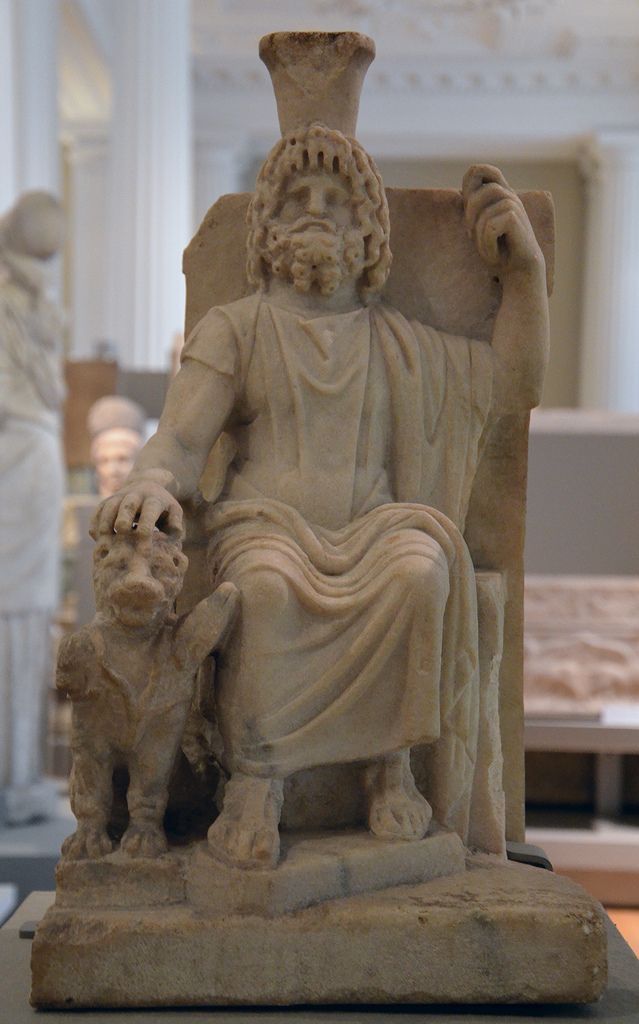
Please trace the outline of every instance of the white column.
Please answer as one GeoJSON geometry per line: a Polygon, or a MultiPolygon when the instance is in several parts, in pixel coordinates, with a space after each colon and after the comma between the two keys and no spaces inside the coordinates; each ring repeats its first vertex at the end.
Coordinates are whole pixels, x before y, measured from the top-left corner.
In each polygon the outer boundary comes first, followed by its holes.
{"type": "Polygon", "coordinates": [[[226,145],[213,137],[199,137],[195,144],[194,183],[194,231],[198,228],[207,211],[221,195],[243,191],[245,187],[244,174],[246,167],[246,155],[244,146],[226,145]]]}
{"type": "Polygon", "coordinates": [[[15,39],[14,0],[0,0],[0,216],[14,203],[17,191],[16,142],[15,136],[16,106],[16,93],[14,85],[15,39]]]}
{"type": "Polygon", "coordinates": [[[584,290],[580,402],[582,406],[625,412],[639,412],[639,131],[611,131],[598,134],[592,141],[585,166],[588,182],[588,217],[584,290]]]}
{"type": "Polygon", "coordinates": [[[174,332],[184,330],[184,289],[181,268],[182,251],[191,236],[191,123],[189,38],[189,5],[181,0],[111,0],[114,20],[113,87],[113,108],[109,219],[108,334],[117,345],[120,364],[129,369],[167,369],[174,332]]]}
{"type": "Polygon", "coordinates": [[[58,136],[57,53],[59,10],[58,0],[0,0],[0,211],[6,210],[22,191],[37,188],[59,193],[59,166],[60,162],[58,136]]]}
{"type": "Polygon", "coordinates": [[[70,320],[71,338],[69,356],[74,359],[95,358],[96,342],[108,339],[107,305],[105,291],[108,264],[107,243],[109,235],[108,224],[108,210],[104,200],[109,180],[109,140],[107,132],[96,129],[74,134],[67,147],[70,202],[68,227],[69,239],[70,320]]]}

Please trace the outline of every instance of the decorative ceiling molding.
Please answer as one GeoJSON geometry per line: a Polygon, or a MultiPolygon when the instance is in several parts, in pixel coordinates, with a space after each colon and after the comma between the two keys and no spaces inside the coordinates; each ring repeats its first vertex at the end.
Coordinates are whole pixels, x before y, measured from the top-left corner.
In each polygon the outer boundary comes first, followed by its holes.
{"type": "Polygon", "coordinates": [[[639,93],[639,0],[497,0],[357,0],[243,0],[192,0],[192,44],[196,84],[203,88],[253,90],[268,80],[256,57],[258,39],[263,33],[285,29],[300,30],[311,26],[325,30],[351,28],[367,33],[377,40],[378,56],[367,77],[366,91],[443,95],[454,93],[550,95],[554,94],[639,93]]]}
{"type": "MultiPolygon", "coordinates": [[[[639,44],[621,61],[593,60],[576,65],[547,61],[504,61],[494,62],[464,61],[430,62],[426,67],[423,61],[379,62],[368,72],[365,89],[369,93],[408,93],[430,95],[473,94],[501,94],[525,95],[633,93],[639,95],[639,44]]],[[[259,91],[270,88],[267,74],[253,63],[199,58],[194,67],[195,84],[198,89],[210,89],[218,96],[221,90],[259,91]]]]}
{"type": "Polygon", "coordinates": [[[500,54],[506,57],[576,57],[594,47],[601,53],[639,40],[639,6],[636,0],[469,0],[300,0],[245,0],[240,4],[233,0],[192,0],[192,29],[193,53],[200,55],[255,56],[258,36],[273,31],[315,28],[329,31],[351,29],[365,32],[376,38],[379,57],[399,57],[413,55],[445,57],[500,54]]]}
{"type": "MultiPolygon", "coordinates": [[[[329,31],[350,28],[366,32],[377,40],[377,57],[367,75],[360,114],[360,130],[375,138],[380,153],[449,152],[454,140],[468,139],[474,150],[482,138],[553,155],[575,154],[588,134],[607,128],[639,126],[639,0],[468,0],[241,0],[191,0],[194,131],[240,148],[248,138],[268,137],[277,124],[269,75],[257,56],[258,38],[268,31],[314,27],[329,31]]],[[[103,55],[110,49],[109,18],[99,19],[103,0],[61,0],[63,23],[61,58],[61,116],[67,130],[109,120],[110,69],[103,55]]]]}
{"type": "MultiPolygon", "coordinates": [[[[465,37],[490,50],[496,49],[511,31],[520,33],[525,22],[533,24],[549,17],[559,0],[433,0],[428,5],[414,0],[315,0],[313,6],[319,15],[336,13],[356,19],[365,18],[383,22],[392,17],[395,26],[412,37],[431,43],[445,39],[459,41],[465,37]]],[[[559,32],[562,36],[566,30],[560,26],[559,32]]]]}

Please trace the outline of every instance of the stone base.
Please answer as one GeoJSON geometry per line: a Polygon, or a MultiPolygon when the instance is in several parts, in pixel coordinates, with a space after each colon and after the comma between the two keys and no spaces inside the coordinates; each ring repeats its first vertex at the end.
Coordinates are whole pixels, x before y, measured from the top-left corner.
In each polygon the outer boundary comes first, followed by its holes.
{"type": "Polygon", "coordinates": [[[456,833],[437,830],[418,842],[382,841],[363,831],[313,834],[282,834],[281,863],[273,870],[230,868],[212,856],[206,842],[197,843],[181,851],[177,850],[155,860],[130,858],[118,851],[99,860],[61,861],[57,869],[56,908],[147,909],[183,903],[194,910],[206,912],[216,918],[228,914],[256,914],[267,917],[285,914],[326,901],[403,885],[419,883],[465,871],[465,848],[456,833]]]}
{"type": "Polygon", "coordinates": [[[180,902],[137,911],[55,906],[47,913],[34,939],[32,1004],[41,1008],[320,1004],[339,1003],[578,1003],[596,1001],[606,985],[607,970],[604,919],[601,908],[576,884],[541,869],[476,857],[465,872],[425,883],[333,900],[280,917],[228,914],[218,917],[180,902]]]}
{"type": "Polygon", "coordinates": [[[228,868],[212,857],[205,843],[198,848],[187,870],[187,900],[193,908],[205,909],[215,916],[232,913],[274,916],[286,914],[326,901],[425,881],[462,872],[465,868],[465,850],[460,838],[454,833],[441,831],[414,842],[383,841],[360,831],[308,837],[282,834],[281,861],[275,870],[245,870],[228,868]]]}

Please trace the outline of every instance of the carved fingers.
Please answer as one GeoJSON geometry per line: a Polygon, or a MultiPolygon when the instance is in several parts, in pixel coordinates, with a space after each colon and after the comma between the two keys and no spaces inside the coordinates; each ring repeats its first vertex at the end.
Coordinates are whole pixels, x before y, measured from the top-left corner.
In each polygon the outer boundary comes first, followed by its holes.
{"type": "Polygon", "coordinates": [[[141,536],[150,536],[156,525],[171,536],[183,537],[183,513],[179,502],[161,485],[152,481],[138,481],[104,501],[98,508],[93,518],[90,530],[91,536],[96,540],[99,534],[125,533],[137,528],[141,536]]]}
{"type": "Polygon", "coordinates": [[[92,517],[89,529],[90,536],[96,541],[101,533],[113,533],[113,527],[119,506],[118,496],[114,495],[101,502],[97,507],[92,517]]]}
{"type": "Polygon", "coordinates": [[[496,269],[503,275],[512,271],[531,269],[544,260],[522,202],[515,192],[510,188],[501,171],[489,165],[473,165],[466,173],[462,186],[466,225],[481,257],[487,265],[496,269]]]}

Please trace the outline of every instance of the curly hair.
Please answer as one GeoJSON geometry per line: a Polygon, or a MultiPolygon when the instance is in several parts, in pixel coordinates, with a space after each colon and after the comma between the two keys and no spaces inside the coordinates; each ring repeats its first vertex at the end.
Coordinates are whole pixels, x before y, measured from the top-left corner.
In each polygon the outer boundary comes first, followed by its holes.
{"type": "Polygon", "coordinates": [[[381,292],[389,273],[392,257],[389,245],[390,224],[387,201],[381,177],[371,157],[357,141],[319,123],[294,131],[279,140],[267,157],[258,175],[255,191],[247,212],[249,231],[247,241],[247,275],[250,283],[257,287],[262,285],[268,273],[268,262],[265,258],[269,224],[275,216],[287,179],[294,173],[326,170],[339,175],[349,183],[356,211],[356,223],[363,236],[365,248],[364,268],[358,284],[361,297],[366,302],[381,292]]]}

